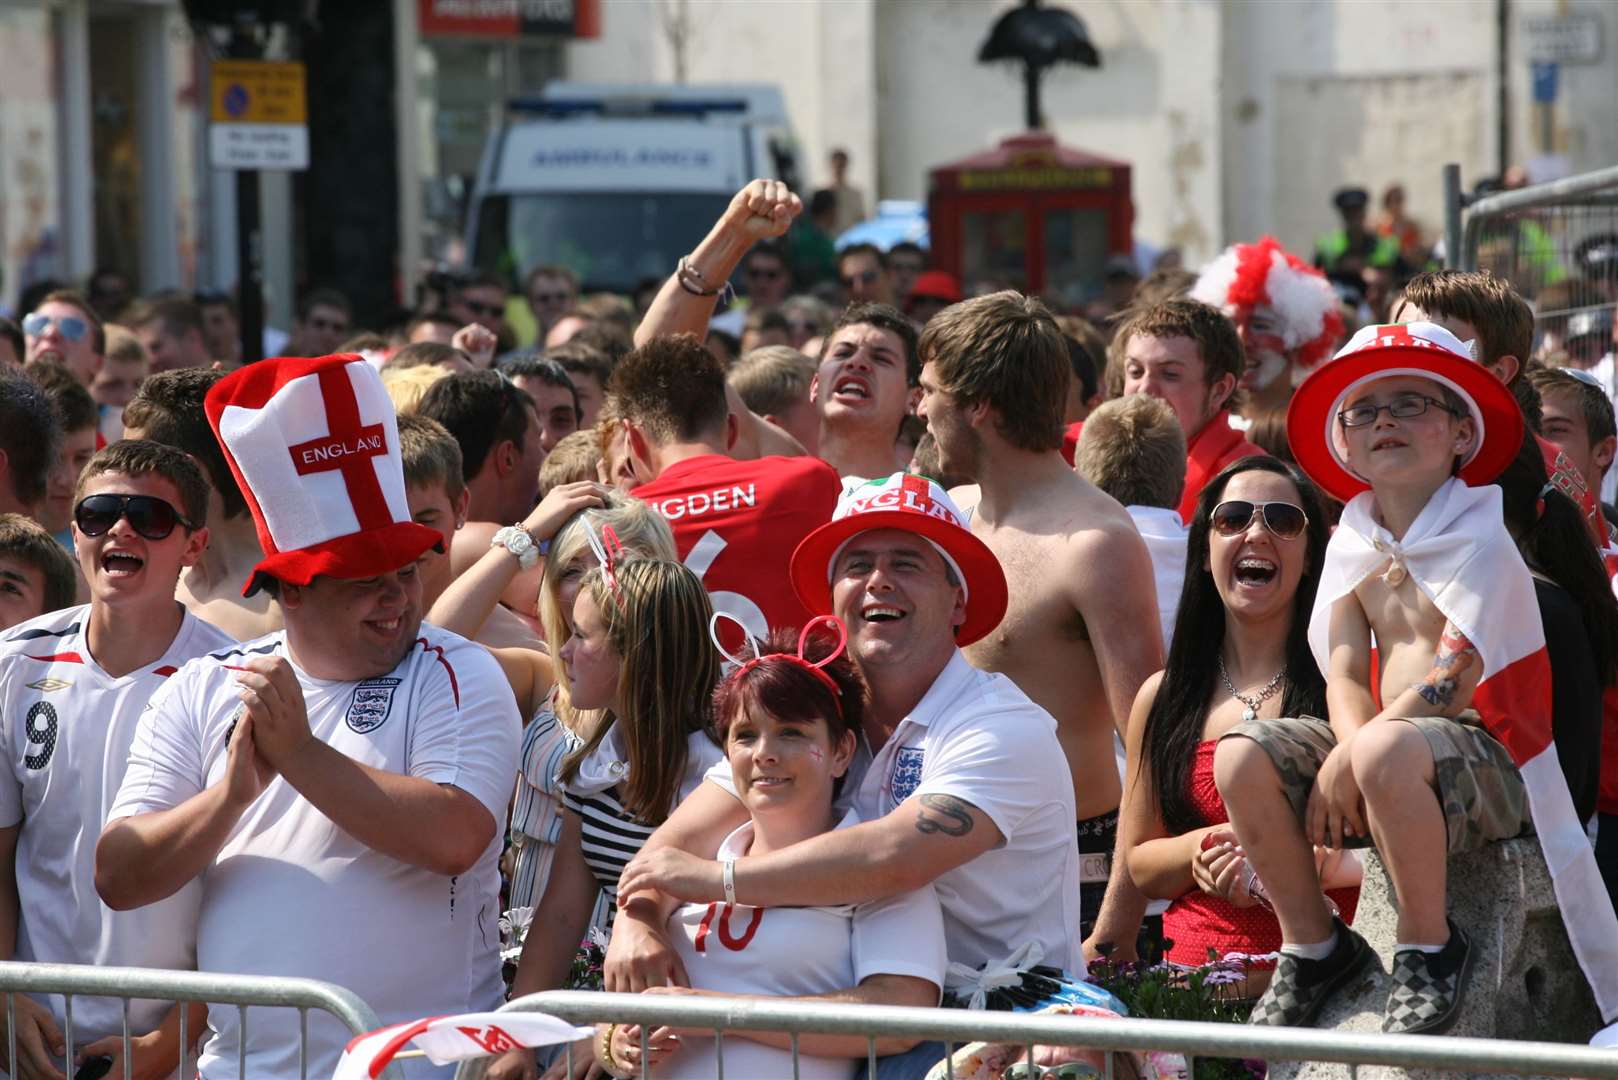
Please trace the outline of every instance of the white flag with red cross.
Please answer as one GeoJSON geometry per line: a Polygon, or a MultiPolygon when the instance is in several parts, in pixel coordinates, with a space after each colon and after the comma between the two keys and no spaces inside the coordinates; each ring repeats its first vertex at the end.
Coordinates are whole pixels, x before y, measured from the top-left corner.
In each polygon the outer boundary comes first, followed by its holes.
{"type": "Polygon", "coordinates": [[[397,1056],[416,1056],[404,1048],[413,1045],[417,1052],[438,1066],[527,1047],[535,1048],[593,1037],[595,1028],[572,1025],[548,1014],[532,1012],[488,1012],[429,1018],[395,1025],[355,1037],[349,1042],[333,1073],[333,1080],[375,1080],[397,1056]]]}

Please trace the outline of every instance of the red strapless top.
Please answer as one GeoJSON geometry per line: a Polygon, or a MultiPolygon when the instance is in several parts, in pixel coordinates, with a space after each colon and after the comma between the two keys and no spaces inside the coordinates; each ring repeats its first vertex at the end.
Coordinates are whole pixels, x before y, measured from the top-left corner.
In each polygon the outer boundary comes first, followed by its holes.
{"type": "MultiPolygon", "coordinates": [[[[1207,965],[1211,949],[1218,959],[1230,953],[1264,954],[1279,950],[1282,935],[1276,915],[1261,905],[1238,909],[1225,900],[1195,888],[1176,899],[1164,913],[1164,937],[1173,942],[1166,955],[1171,962],[1187,966],[1207,965]]],[[[1190,800],[1204,826],[1227,823],[1229,818],[1214,781],[1213,760],[1217,740],[1199,743],[1188,783],[1190,800]]],[[[1341,910],[1344,921],[1351,924],[1359,894],[1357,887],[1327,891],[1341,910]]]]}

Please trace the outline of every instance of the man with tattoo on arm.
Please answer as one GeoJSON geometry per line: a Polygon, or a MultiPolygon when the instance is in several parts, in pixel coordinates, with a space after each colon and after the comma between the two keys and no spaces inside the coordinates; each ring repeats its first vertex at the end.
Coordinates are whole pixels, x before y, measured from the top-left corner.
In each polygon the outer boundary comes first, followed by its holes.
{"type": "MultiPolygon", "coordinates": [[[[900,474],[858,486],[841,499],[833,521],[807,536],[793,555],[791,574],[799,596],[811,612],[836,614],[848,627],[848,647],[870,690],[860,743],[841,797],[863,821],[769,854],[735,860],[732,883],[736,902],[757,906],[859,904],[933,883],[942,908],[949,960],[972,969],[999,965],[1021,949],[1022,962],[1074,969],[1080,963],[1078,861],[1072,781],[1051,717],[1004,676],[974,669],[959,650],[994,630],[1006,610],[1008,588],[999,563],[941,488],[922,478],[900,474]]],[[[715,770],[654,835],[621,875],[621,910],[608,952],[607,989],[626,991],[687,981],[662,928],[674,903],[726,900],[725,867],[712,859],[720,840],[747,817],[727,778],[715,770]]],[[[943,1055],[942,1043],[931,1043],[880,1061],[880,1078],[922,1077],[943,1055]]]]}
{"type": "Polygon", "coordinates": [[[1373,960],[1368,944],[1327,909],[1315,867],[1314,844],[1337,849],[1375,844],[1392,878],[1398,907],[1397,942],[1382,1029],[1394,1033],[1442,1032],[1458,1017],[1473,957],[1468,931],[1447,915],[1447,853],[1468,851],[1533,830],[1546,850],[1570,939],[1609,1022],[1618,1010],[1618,974],[1610,960],[1618,927],[1556,760],[1551,735],[1550,669],[1536,606],[1532,579],[1503,520],[1501,494],[1489,482],[1515,458],[1523,442],[1523,416],[1505,386],[1472,360],[1465,345],[1440,325],[1421,323],[1366,328],[1302,384],[1289,412],[1289,440],[1299,463],[1324,490],[1348,503],[1329,545],[1307,637],[1327,680],[1329,723],[1309,717],[1249,720],[1228,731],[1215,750],[1215,778],[1246,861],[1272,902],[1284,936],[1275,975],[1250,1017],[1255,1025],[1310,1025],[1329,996],[1373,960]]]}

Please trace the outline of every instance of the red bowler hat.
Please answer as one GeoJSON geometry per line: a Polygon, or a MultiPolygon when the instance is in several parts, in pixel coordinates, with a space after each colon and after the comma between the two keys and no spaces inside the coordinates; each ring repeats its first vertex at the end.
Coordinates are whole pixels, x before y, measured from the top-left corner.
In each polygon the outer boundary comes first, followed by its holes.
{"type": "Polygon", "coordinates": [[[256,591],[264,574],[290,584],[305,585],[318,575],[350,579],[371,577],[399,569],[445,541],[440,532],[412,521],[406,497],[395,411],[376,369],[356,354],[310,358],[278,358],[250,364],[217,383],[205,397],[204,409],[253,517],[264,555],[244,585],[243,596],[256,591]]]}
{"type": "Polygon", "coordinates": [[[966,595],[965,620],[955,635],[958,645],[968,645],[992,631],[1003,618],[1008,602],[1006,578],[994,553],[970,531],[968,519],[938,484],[922,477],[901,472],[866,483],[841,495],[832,520],[805,536],[792,555],[790,570],[794,590],[801,602],[815,614],[834,614],[830,584],[837,555],[854,535],[877,529],[897,529],[916,533],[931,544],[953,569],[966,595]]]}
{"type": "Polygon", "coordinates": [[[1370,381],[1408,375],[1430,380],[1454,390],[1466,404],[1477,432],[1473,447],[1463,461],[1458,476],[1471,487],[1490,483],[1509,465],[1521,448],[1524,426],[1521,410],[1508,388],[1492,372],[1473,359],[1470,346],[1437,324],[1417,322],[1399,325],[1365,326],[1334,357],[1314,370],[1296,389],[1287,413],[1288,442],[1300,467],[1328,494],[1344,502],[1371,486],[1348,466],[1343,430],[1337,416],[1351,396],[1370,381]]]}

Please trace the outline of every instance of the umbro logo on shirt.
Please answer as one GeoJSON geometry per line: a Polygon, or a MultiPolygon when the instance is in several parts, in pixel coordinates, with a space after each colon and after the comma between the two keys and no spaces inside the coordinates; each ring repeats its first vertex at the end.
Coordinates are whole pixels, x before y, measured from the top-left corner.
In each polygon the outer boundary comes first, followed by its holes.
{"type": "Polygon", "coordinates": [[[402,680],[398,678],[377,678],[360,681],[356,686],[346,717],[347,724],[355,733],[365,734],[381,726],[389,716],[394,692],[402,680]]]}
{"type": "Polygon", "coordinates": [[[27,684],[28,689],[33,689],[45,693],[66,689],[72,686],[71,681],[47,677],[27,684]]]}

